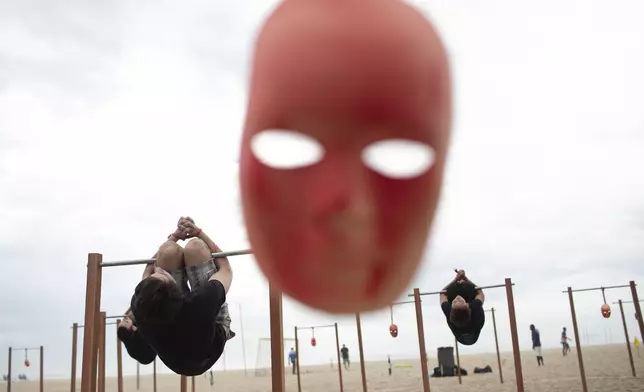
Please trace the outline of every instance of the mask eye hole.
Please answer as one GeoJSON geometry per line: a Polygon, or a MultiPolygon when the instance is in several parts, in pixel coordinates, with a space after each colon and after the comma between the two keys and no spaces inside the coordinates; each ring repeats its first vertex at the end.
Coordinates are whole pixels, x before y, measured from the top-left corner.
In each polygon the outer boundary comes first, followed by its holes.
{"type": "Polygon", "coordinates": [[[325,152],[323,147],[318,141],[311,137],[302,133],[288,130],[271,129],[262,131],[254,135],[250,142],[250,148],[254,156],[263,164],[271,168],[284,170],[301,168],[313,165],[321,161],[325,152]]]}
{"type": "Polygon", "coordinates": [[[432,167],[435,162],[435,150],[430,146],[424,143],[406,139],[387,139],[372,143],[365,148],[362,153],[362,159],[365,165],[374,171],[386,177],[396,179],[409,179],[417,177],[425,173],[432,167]]]}

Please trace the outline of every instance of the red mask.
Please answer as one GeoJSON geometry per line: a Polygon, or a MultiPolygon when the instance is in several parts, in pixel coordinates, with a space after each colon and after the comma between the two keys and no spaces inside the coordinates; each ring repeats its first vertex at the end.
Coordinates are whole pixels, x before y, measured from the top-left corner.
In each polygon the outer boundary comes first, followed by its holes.
{"type": "MultiPolygon", "coordinates": [[[[389,305],[407,288],[420,264],[439,197],[451,119],[451,85],[445,51],[437,34],[428,21],[414,9],[398,0],[367,2],[355,0],[286,0],[268,18],[256,44],[252,73],[249,104],[242,143],[240,181],[245,221],[253,252],[264,274],[281,291],[311,307],[330,312],[343,313],[371,310],[389,305]],[[323,152],[313,164],[286,169],[265,164],[253,148],[253,143],[268,130],[287,130],[303,135],[323,152]],[[379,143],[403,139],[430,152],[428,169],[406,179],[393,178],[366,161],[370,154],[377,155],[379,143]]],[[[285,150],[282,154],[293,154],[300,150],[285,150]]],[[[386,167],[392,167],[401,162],[396,159],[386,167]]]]}

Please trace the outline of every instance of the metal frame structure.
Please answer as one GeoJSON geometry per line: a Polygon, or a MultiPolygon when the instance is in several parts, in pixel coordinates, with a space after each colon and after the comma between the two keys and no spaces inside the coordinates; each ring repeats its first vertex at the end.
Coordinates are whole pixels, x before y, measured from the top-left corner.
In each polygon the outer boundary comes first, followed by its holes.
{"type": "MultiPolygon", "coordinates": [[[[505,287],[508,306],[509,317],[512,341],[517,388],[517,392],[524,392],[524,385],[518,336],[513,291],[512,287],[514,286],[510,278],[506,278],[504,284],[488,286],[480,286],[476,289],[488,289],[505,287]]],[[[427,353],[425,341],[425,336],[421,302],[421,296],[445,294],[445,291],[441,291],[422,293],[418,288],[414,288],[413,293],[407,296],[414,298],[416,314],[421,366],[423,388],[423,392],[430,392],[429,374],[427,363],[427,353]]],[[[460,366],[457,362],[457,372],[459,376],[460,383],[460,366]]],[[[458,351],[457,345],[457,361],[460,362],[458,351]]]]}
{"type": "Polygon", "coordinates": [[[334,328],[335,331],[336,349],[338,368],[338,376],[339,380],[340,392],[344,390],[342,374],[342,366],[340,352],[338,326],[337,321],[336,323],[328,325],[311,326],[303,327],[294,326],[295,345],[295,349],[297,354],[296,361],[297,380],[298,388],[298,392],[302,391],[301,385],[300,360],[299,342],[298,331],[305,329],[310,329],[314,339],[314,332],[315,328],[334,328]]]}
{"type": "MultiPolygon", "coordinates": [[[[605,290],[621,288],[630,288],[637,317],[640,334],[644,336],[644,322],[642,319],[642,313],[635,283],[634,281],[630,281],[628,285],[622,285],[599,287],[573,290],[569,285],[566,291],[562,291],[562,293],[567,293],[569,299],[574,332],[581,380],[583,392],[588,392],[587,382],[585,372],[581,343],[579,336],[577,319],[576,314],[573,295],[574,292],[597,291],[602,291],[602,294],[605,290]]],[[[626,327],[625,319],[623,313],[623,307],[620,303],[620,309],[622,313],[622,317],[629,351],[631,358],[631,364],[633,376],[635,377],[635,372],[634,365],[632,362],[632,354],[630,348],[630,342],[628,342],[628,334],[626,327]]]]}
{"type": "Polygon", "coordinates": [[[34,348],[14,348],[10,346],[8,349],[8,361],[7,384],[7,392],[11,392],[12,388],[12,351],[19,351],[17,350],[26,351],[39,350],[39,370],[40,374],[39,379],[39,391],[44,392],[44,347],[42,346],[34,348]]]}
{"type": "MultiPolygon", "coordinates": [[[[83,351],[81,375],[81,392],[98,392],[105,392],[105,354],[105,313],[99,311],[101,306],[102,282],[102,271],[104,267],[110,267],[132,265],[154,264],[155,259],[147,259],[110,262],[103,262],[102,254],[91,252],[88,256],[86,290],[85,313],[84,326],[85,330],[83,342],[83,351]],[[99,351],[103,353],[99,359],[99,351]]],[[[212,254],[213,259],[239,255],[251,254],[251,250],[243,250],[239,251],[217,252],[212,254]]],[[[180,392],[187,392],[187,376],[181,376],[180,387],[180,392]]]]}

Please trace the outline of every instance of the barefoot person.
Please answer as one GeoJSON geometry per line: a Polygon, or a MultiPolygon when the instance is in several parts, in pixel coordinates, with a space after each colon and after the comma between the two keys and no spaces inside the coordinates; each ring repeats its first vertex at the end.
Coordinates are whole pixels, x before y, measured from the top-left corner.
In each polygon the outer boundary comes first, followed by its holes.
{"type": "Polygon", "coordinates": [[[477,288],[466,276],[464,270],[458,270],[455,278],[444,289],[440,296],[441,307],[447,319],[447,323],[458,342],[464,345],[471,345],[475,344],[485,323],[485,314],[483,309],[484,297],[483,291],[477,288]]]}
{"type": "Polygon", "coordinates": [[[349,350],[346,346],[347,345],[343,344],[341,350],[340,349],[341,353],[342,361],[346,370],[349,370],[350,367],[349,350]]]}
{"type": "Polygon", "coordinates": [[[203,374],[213,366],[222,354],[227,341],[236,335],[230,329],[230,319],[226,302],[226,295],[232,283],[232,270],[227,258],[212,259],[212,253],[222,251],[190,218],[181,218],[177,227],[184,231],[182,236],[187,239],[191,239],[184,248],[180,247],[172,237],[159,248],[153,273],[141,281],[137,287],[131,301],[131,310],[141,335],[168,368],[178,374],[192,376],[203,374]],[[186,282],[191,285],[188,292],[186,282]]]}
{"type": "Polygon", "coordinates": [[[541,344],[540,338],[540,334],[538,330],[532,323],[530,327],[532,338],[533,345],[532,348],[536,355],[538,363],[538,366],[543,366],[544,364],[544,360],[543,360],[541,344]]]}
{"type": "Polygon", "coordinates": [[[563,356],[565,356],[571,351],[568,341],[572,339],[567,337],[567,332],[566,327],[563,327],[562,333],[561,334],[561,338],[562,350],[563,356]]]}

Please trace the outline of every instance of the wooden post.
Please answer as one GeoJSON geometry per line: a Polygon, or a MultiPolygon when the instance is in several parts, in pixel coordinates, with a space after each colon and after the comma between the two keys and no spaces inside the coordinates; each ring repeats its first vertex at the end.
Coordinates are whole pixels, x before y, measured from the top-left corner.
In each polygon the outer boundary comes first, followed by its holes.
{"type": "Polygon", "coordinates": [[[95,336],[98,331],[96,329],[96,320],[99,304],[100,306],[100,293],[101,267],[102,255],[98,254],[88,254],[85,311],[83,349],[81,377],[81,392],[95,392],[96,382],[96,353],[95,336]]]}
{"type": "Polygon", "coordinates": [[[630,340],[624,312],[622,300],[621,299],[618,301],[624,330],[627,349],[631,368],[633,377],[637,377],[632,353],[630,340]]]}
{"type": "Polygon", "coordinates": [[[72,352],[71,375],[71,385],[70,392],[76,392],[76,382],[77,352],[77,345],[78,323],[73,323],[72,330],[73,330],[72,337],[72,352]]]}
{"type": "Polygon", "coordinates": [[[195,380],[195,376],[192,376],[191,379],[191,392],[195,392],[196,391],[195,380]]]}
{"type": "Polygon", "coordinates": [[[633,299],[633,303],[635,308],[639,328],[640,332],[640,337],[644,342],[644,323],[643,316],[638,295],[635,282],[631,280],[629,283],[633,299]]]}
{"type": "Polygon", "coordinates": [[[364,352],[362,336],[361,323],[360,313],[356,313],[356,321],[358,340],[360,365],[361,369],[362,389],[363,392],[367,392],[367,383],[365,365],[364,352]]]}
{"type": "Polygon", "coordinates": [[[116,338],[117,358],[117,392],[123,392],[123,382],[122,361],[122,345],[120,340],[118,337],[118,326],[122,320],[118,319],[116,320],[117,330],[116,338]]]}
{"type": "Polygon", "coordinates": [[[335,323],[334,324],[335,331],[336,345],[336,349],[338,365],[338,373],[340,389],[340,392],[344,392],[343,384],[342,371],[342,367],[340,351],[339,336],[338,326],[337,322],[335,323]]]}
{"type": "Polygon", "coordinates": [[[491,308],[492,317],[495,340],[497,359],[500,382],[502,385],[504,382],[503,377],[502,366],[499,347],[497,331],[496,323],[495,318],[495,309],[491,308]]]}
{"type": "Polygon", "coordinates": [[[187,392],[187,377],[183,375],[181,375],[180,378],[180,392],[187,392]]]}
{"type": "Polygon", "coordinates": [[[98,392],[105,392],[105,383],[106,357],[105,353],[106,345],[106,312],[99,312],[99,328],[100,330],[98,338],[99,345],[98,372],[98,392]]]}
{"type": "Polygon", "coordinates": [[[414,288],[414,299],[416,315],[419,345],[421,366],[422,378],[423,392],[430,392],[429,376],[428,372],[427,361],[427,354],[425,340],[424,327],[421,304],[420,291],[418,288],[414,288]]]}
{"type": "Polygon", "coordinates": [[[298,392],[301,392],[301,387],[300,366],[300,358],[299,343],[298,332],[298,328],[296,325],[294,328],[295,345],[296,353],[296,363],[295,365],[297,374],[297,378],[298,392]]]}
{"type": "Polygon", "coordinates": [[[568,295],[570,304],[573,327],[576,343],[576,348],[582,384],[582,392],[588,392],[587,384],[584,366],[582,352],[581,341],[579,337],[578,326],[576,317],[576,313],[574,303],[573,293],[571,287],[568,287],[568,295]]]}
{"type": "Polygon", "coordinates": [[[272,383],[272,392],[285,392],[285,378],[283,336],[282,301],[282,294],[269,284],[270,323],[271,347],[271,361],[272,383]]]}
{"type": "MultiPolygon", "coordinates": [[[[140,388],[140,365],[138,361],[136,364],[136,387],[138,391],[140,388]]],[[[156,357],[155,359],[155,366],[156,364],[156,357]]]]}
{"type": "Polygon", "coordinates": [[[524,383],[522,370],[522,366],[519,343],[517,326],[515,308],[512,284],[511,278],[506,278],[505,281],[506,293],[508,304],[508,308],[512,342],[517,388],[517,392],[524,392],[524,383]]]}
{"type": "Polygon", "coordinates": [[[40,379],[39,386],[40,392],[44,392],[44,348],[41,344],[40,349],[40,364],[39,362],[40,368],[40,379]]]}
{"type": "Polygon", "coordinates": [[[459,384],[462,384],[462,379],[460,361],[459,346],[458,342],[455,337],[455,345],[457,364],[457,374],[459,382],[459,384]]]}
{"type": "Polygon", "coordinates": [[[7,378],[8,376],[7,383],[7,392],[11,392],[12,376],[12,349],[10,346],[8,349],[8,369],[7,378]]]}

